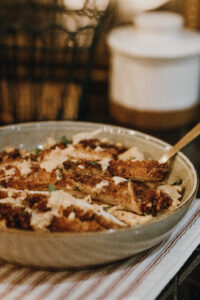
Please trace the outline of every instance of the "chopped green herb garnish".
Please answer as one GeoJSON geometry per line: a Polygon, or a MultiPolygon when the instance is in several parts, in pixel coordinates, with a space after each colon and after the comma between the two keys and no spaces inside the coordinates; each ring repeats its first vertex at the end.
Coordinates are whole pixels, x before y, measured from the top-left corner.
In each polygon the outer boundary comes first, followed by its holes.
{"type": "Polygon", "coordinates": [[[53,192],[56,191],[56,188],[51,184],[48,185],[49,189],[49,192],[53,192]]]}
{"type": "Polygon", "coordinates": [[[62,174],[58,174],[58,178],[62,179],[62,174]]]}
{"type": "Polygon", "coordinates": [[[126,182],[130,182],[132,180],[130,179],[126,179],[125,183],[126,182]]]}
{"type": "Polygon", "coordinates": [[[99,163],[96,161],[91,161],[90,163],[91,165],[95,165],[99,163]]]}
{"type": "Polygon", "coordinates": [[[106,211],[113,206],[108,205],[110,206],[103,207],[104,211],[106,211]]]}
{"type": "Polygon", "coordinates": [[[148,216],[148,214],[146,213],[144,213],[144,216],[148,216]]]}
{"type": "Polygon", "coordinates": [[[66,136],[62,136],[60,139],[61,142],[67,145],[72,143],[72,140],[68,139],[66,136]]]}
{"type": "Polygon", "coordinates": [[[136,157],[134,156],[130,156],[130,160],[134,160],[136,157]]]}
{"type": "Polygon", "coordinates": [[[41,149],[37,148],[36,148],[32,151],[35,156],[37,156],[41,151],[41,149]]]}

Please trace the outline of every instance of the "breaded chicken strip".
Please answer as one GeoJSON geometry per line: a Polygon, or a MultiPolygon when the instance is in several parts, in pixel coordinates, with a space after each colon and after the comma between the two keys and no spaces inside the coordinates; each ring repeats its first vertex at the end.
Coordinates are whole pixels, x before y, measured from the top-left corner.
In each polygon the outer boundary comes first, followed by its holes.
{"type": "Polygon", "coordinates": [[[94,231],[126,227],[125,223],[120,221],[116,218],[105,211],[102,206],[95,204],[94,205],[89,203],[84,199],[78,199],[63,191],[55,191],[50,193],[46,192],[42,192],[22,191],[10,189],[4,189],[0,188],[0,226],[4,228],[15,228],[29,230],[49,230],[53,232],[67,232],[71,231],[75,232],[94,231]]]}
{"type": "Polygon", "coordinates": [[[74,145],[70,144],[67,145],[63,143],[57,143],[55,144],[51,147],[40,152],[37,156],[37,161],[39,162],[48,160],[55,152],[55,154],[59,152],[59,155],[63,157],[63,161],[67,159],[67,158],[72,159],[76,159],[97,160],[101,160],[105,158],[116,159],[117,159],[118,155],[126,151],[128,149],[120,144],[113,144],[106,142],[101,142],[100,140],[96,139],[91,139],[89,140],[83,140],[79,142],[80,143],[74,145]]]}
{"type": "Polygon", "coordinates": [[[48,191],[51,185],[57,190],[63,190],[67,191],[71,194],[79,197],[83,197],[90,194],[92,198],[102,202],[114,205],[120,204],[124,209],[140,214],[148,213],[154,215],[170,206],[171,202],[171,198],[161,191],[157,192],[156,188],[150,187],[144,183],[137,182],[133,182],[117,176],[111,177],[89,174],[82,172],[70,172],[67,170],[60,168],[50,172],[48,172],[38,166],[31,167],[32,172],[25,176],[20,175],[18,170],[15,171],[18,172],[17,176],[5,177],[7,178],[1,178],[0,183],[3,187],[8,187],[22,190],[26,189],[36,191],[48,191]]]}
{"type": "Polygon", "coordinates": [[[101,161],[97,161],[77,160],[79,161],[66,160],[63,164],[65,170],[69,171],[73,171],[93,174],[100,175],[104,175],[110,177],[117,176],[125,178],[128,178],[132,180],[141,181],[150,181],[154,182],[163,181],[168,173],[168,164],[161,164],[155,160],[145,161],[146,160],[140,161],[132,161],[128,160],[124,161],[120,160],[111,160],[107,161],[107,167],[105,168],[101,161]]]}

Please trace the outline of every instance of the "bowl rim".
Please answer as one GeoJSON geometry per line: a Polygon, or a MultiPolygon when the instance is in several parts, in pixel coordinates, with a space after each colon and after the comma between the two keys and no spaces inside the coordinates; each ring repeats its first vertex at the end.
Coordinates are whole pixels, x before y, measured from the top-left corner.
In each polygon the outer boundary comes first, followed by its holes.
{"type": "MultiPolygon", "coordinates": [[[[117,234],[122,232],[137,231],[144,228],[144,229],[152,225],[152,226],[160,222],[178,214],[184,207],[191,204],[195,197],[197,193],[199,185],[199,177],[195,168],[193,164],[186,155],[181,152],[178,152],[177,155],[180,159],[184,161],[193,173],[194,183],[193,188],[187,198],[175,209],[161,214],[148,221],[147,223],[123,228],[115,229],[110,229],[102,231],[88,232],[59,232],[37,231],[33,231],[20,229],[4,228],[0,229],[0,234],[2,233],[23,234],[32,236],[49,237],[77,237],[103,235],[117,234]]],[[[5,131],[14,130],[20,131],[22,129],[32,127],[39,128],[49,126],[69,125],[74,126],[79,126],[84,129],[86,127],[90,127],[94,129],[101,128],[104,132],[108,132],[111,134],[115,134],[119,133],[128,135],[132,136],[136,136],[150,141],[168,149],[168,148],[173,146],[172,145],[152,135],[148,134],[142,132],[137,130],[119,126],[104,123],[100,123],[79,121],[41,121],[35,122],[20,123],[2,126],[0,126],[0,134],[5,131]]]]}

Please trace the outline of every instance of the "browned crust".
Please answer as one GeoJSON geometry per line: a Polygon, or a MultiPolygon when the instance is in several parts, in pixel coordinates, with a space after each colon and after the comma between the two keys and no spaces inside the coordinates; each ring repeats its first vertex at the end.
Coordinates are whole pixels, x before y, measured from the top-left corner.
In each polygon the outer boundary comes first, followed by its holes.
{"type": "Polygon", "coordinates": [[[31,230],[30,221],[30,214],[25,211],[25,207],[12,207],[12,206],[8,204],[0,203],[0,221],[1,221],[5,220],[7,228],[15,228],[27,230],[31,230]]]}
{"type": "MultiPolygon", "coordinates": [[[[62,211],[63,216],[59,217],[54,216],[50,224],[47,229],[53,232],[70,232],[97,231],[104,230],[112,228],[120,228],[123,226],[115,223],[111,220],[106,220],[103,216],[97,215],[94,211],[90,210],[86,211],[78,207],[71,205],[62,211]],[[68,219],[70,213],[74,213],[75,215],[73,219],[68,219]]],[[[24,206],[14,206],[8,203],[0,203],[0,223],[5,221],[6,227],[11,228],[15,228],[29,230],[33,230],[33,229],[30,223],[31,213],[27,212],[26,209],[28,207],[32,209],[37,210],[41,213],[44,213],[51,210],[51,208],[47,207],[47,201],[49,196],[38,193],[32,194],[27,193],[27,195],[23,203],[24,206]]]]}
{"type": "MultiPolygon", "coordinates": [[[[122,145],[118,145],[106,142],[102,142],[98,139],[92,139],[88,140],[81,140],[78,144],[74,145],[73,146],[75,150],[76,151],[82,153],[95,154],[95,156],[99,156],[100,160],[103,157],[109,157],[113,159],[117,159],[118,155],[121,154],[127,150],[127,147],[126,147],[122,145]],[[95,152],[95,148],[96,148],[98,147],[102,148],[102,152],[95,152]]],[[[57,149],[55,148],[65,149],[69,146],[63,143],[56,143],[48,149],[46,149],[38,153],[36,157],[35,157],[37,161],[42,161],[45,156],[49,154],[52,150],[57,149]]],[[[34,157],[32,157],[33,159],[34,161],[34,157]]]]}
{"type": "Polygon", "coordinates": [[[27,194],[26,198],[23,200],[23,204],[27,206],[32,209],[36,209],[41,212],[45,212],[51,210],[49,209],[51,208],[47,207],[48,197],[45,195],[39,194],[33,193],[35,194],[27,194]]]}
{"type": "Polygon", "coordinates": [[[168,173],[169,169],[166,163],[161,164],[157,161],[153,160],[145,161],[137,161],[125,160],[127,161],[119,160],[110,160],[108,168],[104,171],[99,161],[94,161],[80,160],[75,162],[70,160],[68,160],[63,163],[65,170],[86,173],[97,175],[104,175],[110,177],[117,176],[134,180],[139,181],[150,181],[154,182],[163,181],[166,177],[168,173]],[[84,167],[80,171],[80,166],[84,167]]]}
{"type": "MultiPolygon", "coordinates": [[[[85,140],[74,146],[75,150],[86,153],[94,153],[102,159],[106,157],[110,158],[109,165],[105,171],[99,161],[89,161],[81,158],[77,161],[71,160],[66,160],[61,167],[48,172],[40,167],[40,164],[46,156],[57,147],[64,150],[67,146],[63,143],[57,143],[49,149],[43,150],[35,155],[30,152],[25,152],[15,149],[9,152],[3,151],[0,155],[0,164],[7,170],[15,168],[15,175],[6,177],[6,173],[4,169],[0,169],[0,185],[6,188],[12,188],[17,190],[26,190],[27,195],[23,201],[22,207],[9,204],[1,203],[1,199],[5,199],[8,195],[7,191],[0,189],[0,221],[5,221],[7,227],[30,230],[34,229],[30,226],[31,210],[35,210],[41,213],[47,212],[52,209],[48,207],[48,195],[41,194],[40,191],[50,191],[48,186],[52,186],[57,190],[64,190],[75,196],[82,198],[90,194],[93,202],[97,201],[112,205],[120,205],[123,209],[131,211],[141,215],[150,214],[154,216],[166,209],[172,204],[172,200],[168,195],[163,192],[155,190],[160,181],[164,180],[168,173],[168,164],[159,164],[156,160],[144,161],[118,160],[118,155],[126,151],[126,147],[109,143],[104,143],[97,139],[85,140]],[[25,176],[22,176],[19,169],[13,163],[22,161],[27,159],[30,164],[31,172],[25,176]],[[116,183],[111,177],[118,176],[127,179],[122,182],[116,183]],[[95,151],[96,147],[101,147],[99,154],[95,151]],[[29,193],[30,190],[37,193],[29,193]],[[29,213],[25,211],[27,207],[29,213]],[[102,182],[107,183],[102,185],[102,182]]],[[[64,209],[61,217],[54,217],[48,228],[52,232],[67,231],[79,232],[84,231],[96,231],[121,227],[121,226],[98,215],[91,210],[86,212],[74,206],[64,209]],[[73,218],[68,218],[70,213],[73,213],[73,218]]],[[[20,191],[16,191],[11,197],[16,200],[20,195],[20,191]]]]}
{"type": "Polygon", "coordinates": [[[150,214],[154,216],[156,216],[158,212],[160,212],[169,208],[172,204],[172,200],[169,196],[169,195],[161,191],[159,192],[152,188],[150,188],[144,184],[140,183],[135,183],[134,187],[134,191],[138,198],[141,204],[141,209],[144,215],[145,214],[150,214]]]}
{"type": "Polygon", "coordinates": [[[111,161],[110,165],[109,165],[108,169],[113,175],[128,178],[139,181],[163,181],[168,173],[168,167],[167,163],[161,164],[157,161],[153,160],[145,161],[131,161],[127,160],[125,161],[119,160],[121,161],[111,161]]]}
{"type": "MultiPolygon", "coordinates": [[[[165,199],[164,195],[158,196],[155,188],[140,184],[142,188],[143,193],[148,193],[152,195],[151,197],[142,197],[142,204],[138,200],[138,196],[133,187],[140,186],[127,180],[116,185],[112,178],[102,174],[102,170],[99,169],[99,164],[91,165],[90,162],[84,162],[87,168],[95,171],[97,174],[90,172],[86,173],[81,171],[77,172],[77,164],[73,162],[70,162],[71,166],[70,171],[66,166],[66,164],[68,168],[69,162],[64,163],[64,169],[59,169],[62,178],[58,181],[56,171],[48,172],[36,165],[32,168],[32,172],[27,176],[21,176],[18,171],[17,176],[11,177],[6,180],[0,180],[0,184],[4,187],[8,187],[20,190],[49,191],[49,185],[53,185],[55,189],[69,191],[73,196],[82,197],[89,195],[94,199],[113,205],[120,205],[125,209],[141,214],[146,213],[156,214],[164,209],[164,206],[155,205],[156,202],[163,201],[169,203],[171,201],[165,199]],[[103,186],[99,189],[95,187],[103,181],[107,181],[107,185],[103,186]]],[[[119,165],[113,161],[115,166],[120,169],[117,169],[118,173],[112,174],[110,170],[108,175],[120,175],[124,177],[124,168],[126,170],[125,166],[130,165],[140,166],[135,171],[141,174],[143,169],[150,174],[157,174],[157,178],[161,178],[160,176],[161,170],[156,167],[160,164],[154,161],[130,162],[119,161],[119,165]],[[146,165],[146,169],[142,166],[146,165]]],[[[44,210],[47,209],[44,204],[39,202],[37,206],[44,210]]]]}
{"type": "Polygon", "coordinates": [[[62,218],[54,217],[52,221],[50,226],[48,228],[53,232],[68,231],[72,232],[91,231],[99,231],[114,228],[120,228],[121,226],[116,224],[111,221],[109,221],[105,220],[102,216],[97,215],[92,211],[88,211],[86,212],[79,208],[71,206],[64,210],[63,213],[64,216],[62,218]],[[67,218],[71,212],[74,212],[76,217],[72,220],[67,219],[67,218]]]}
{"type": "Polygon", "coordinates": [[[117,159],[117,156],[121,154],[127,150],[127,147],[126,147],[122,145],[118,145],[110,143],[102,142],[98,139],[91,139],[89,140],[84,140],[80,141],[80,143],[75,147],[82,147],[80,148],[95,150],[96,147],[99,147],[103,149],[103,151],[110,155],[113,158],[117,159]]]}

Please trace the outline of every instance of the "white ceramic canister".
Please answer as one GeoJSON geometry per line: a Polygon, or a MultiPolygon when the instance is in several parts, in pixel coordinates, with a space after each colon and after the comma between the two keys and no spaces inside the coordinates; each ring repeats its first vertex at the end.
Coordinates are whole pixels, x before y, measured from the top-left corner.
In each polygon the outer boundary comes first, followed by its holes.
{"type": "Polygon", "coordinates": [[[125,26],[114,29],[108,36],[108,43],[111,54],[110,98],[110,111],[112,117],[122,123],[138,127],[152,129],[156,128],[167,129],[178,127],[190,122],[196,118],[198,113],[199,101],[200,73],[200,34],[187,30],[183,28],[183,18],[178,14],[166,12],[148,12],[135,16],[135,26],[125,26]]]}

